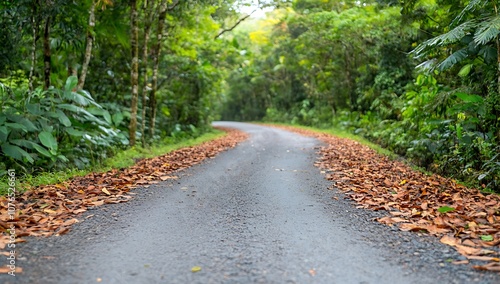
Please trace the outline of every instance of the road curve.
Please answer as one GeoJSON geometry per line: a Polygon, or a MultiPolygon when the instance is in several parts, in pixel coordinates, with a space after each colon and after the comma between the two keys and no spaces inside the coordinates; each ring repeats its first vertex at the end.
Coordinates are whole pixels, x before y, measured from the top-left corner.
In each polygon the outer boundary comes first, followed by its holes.
{"type": "Polygon", "coordinates": [[[328,191],[329,183],[313,165],[319,141],[285,131],[251,124],[220,122],[215,125],[238,128],[249,133],[251,138],[235,148],[179,174],[179,179],[136,190],[137,196],[129,203],[105,206],[89,212],[83,222],[76,225],[68,235],[43,239],[32,239],[23,247],[25,258],[18,261],[24,264],[24,273],[17,276],[15,281],[2,275],[0,282],[26,283],[435,283],[438,276],[449,283],[460,283],[457,277],[427,272],[437,270],[424,267],[417,269],[398,260],[400,253],[379,245],[372,231],[381,230],[393,232],[388,228],[352,213],[357,210],[348,201],[331,199],[332,191],[328,191]],[[192,268],[197,266],[202,270],[193,273],[192,268]]]}

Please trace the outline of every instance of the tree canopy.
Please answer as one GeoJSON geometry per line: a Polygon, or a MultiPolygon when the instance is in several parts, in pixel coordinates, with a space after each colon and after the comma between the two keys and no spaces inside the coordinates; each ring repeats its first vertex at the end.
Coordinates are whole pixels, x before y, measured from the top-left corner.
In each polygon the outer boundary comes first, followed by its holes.
{"type": "Polygon", "coordinates": [[[493,190],[500,190],[500,40],[500,18],[496,1],[485,0],[458,1],[454,0],[360,1],[316,0],[189,0],[94,0],[72,1],[50,0],[0,1],[0,37],[4,47],[0,52],[0,146],[3,154],[0,166],[1,172],[14,167],[30,173],[69,167],[83,167],[98,162],[119,150],[138,144],[145,147],[168,137],[196,135],[208,130],[213,119],[252,121],[259,120],[341,128],[366,137],[423,167],[493,190]],[[253,17],[242,12],[242,7],[270,9],[266,17],[253,17]]]}

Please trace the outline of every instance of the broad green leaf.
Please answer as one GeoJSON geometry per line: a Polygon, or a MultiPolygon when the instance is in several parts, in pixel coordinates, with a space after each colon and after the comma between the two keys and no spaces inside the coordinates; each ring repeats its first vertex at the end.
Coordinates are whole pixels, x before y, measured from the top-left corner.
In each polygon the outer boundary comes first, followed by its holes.
{"type": "Polygon", "coordinates": [[[476,103],[480,103],[484,101],[484,100],[481,96],[470,94],[464,93],[458,92],[460,93],[456,93],[456,96],[460,99],[465,102],[476,103]]]}
{"type": "Polygon", "coordinates": [[[64,162],[68,162],[69,161],[66,156],[62,155],[58,155],[57,158],[62,161],[64,162]]]}
{"type": "Polygon", "coordinates": [[[0,142],[2,142],[2,143],[7,141],[8,135],[10,131],[9,130],[6,126],[0,126],[0,142]]]}
{"type": "Polygon", "coordinates": [[[86,110],[80,107],[74,105],[66,104],[60,104],[56,107],[63,109],[71,111],[81,116],[81,115],[85,115],[86,117],[92,121],[96,122],[100,124],[106,125],[106,122],[102,121],[86,110]]]}
{"type": "Polygon", "coordinates": [[[70,120],[69,119],[65,114],[64,112],[59,109],[56,110],[57,116],[58,118],[61,123],[62,124],[66,127],[70,127],[72,125],[70,120]]]}
{"type": "Polygon", "coordinates": [[[37,146],[38,144],[33,142],[29,140],[23,139],[11,139],[13,140],[9,140],[9,143],[13,144],[29,149],[34,149],[36,144],[37,146]]]}
{"type": "Polygon", "coordinates": [[[458,75],[461,77],[465,77],[468,76],[471,70],[472,70],[473,64],[466,64],[466,65],[462,67],[463,68],[459,71],[458,75]]]}
{"type": "Polygon", "coordinates": [[[26,151],[19,147],[8,143],[6,143],[1,146],[2,150],[5,155],[20,161],[24,161],[25,158],[29,163],[33,163],[35,161],[34,160],[26,151]]]}
{"type": "Polygon", "coordinates": [[[77,130],[73,128],[66,128],[65,131],[67,133],[71,136],[81,137],[82,136],[85,134],[84,132],[77,130]]]}
{"type": "Polygon", "coordinates": [[[25,126],[27,130],[31,132],[32,131],[37,131],[38,129],[31,121],[26,118],[22,118],[19,122],[21,124],[25,126]]]}
{"type": "Polygon", "coordinates": [[[45,156],[50,158],[54,156],[51,153],[41,146],[37,144],[35,144],[37,145],[33,147],[40,153],[45,156]]]}
{"type": "Polygon", "coordinates": [[[72,92],[73,89],[76,88],[76,87],[78,83],[78,78],[75,76],[69,76],[66,81],[64,89],[67,92],[72,92]]]}
{"type": "Polygon", "coordinates": [[[41,115],[45,112],[42,110],[41,111],[40,105],[39,103],[33,104],[29,103],[25,105],[29,113],[35,115],[41,115]]]}
{"type": "Polygon", "coordinates": [[[43,145],[51,150],[57,150],[57,142],[52,133],[44,131],[42,131],[38,136],[42,144],[43,145]]]}
{"type": "Polygon", "coordinates": [[[84,90],[79,90],[77,93],[81,96],[83,96],[88,102],[89,103],[95,106],[95,107],[102,108],[102,106],[101,106],[95,102],[95,101],[88,91],[84,90]]]}
{"type": "Polygon", "coordinates": [[[443,213],[451,212],[455,210],[456,209],[448,206],[443,206],[439,208],[438,211],[438,212],[443,213]]]}
{"type": "Polygon", "coordinates": [[[117,112],[112,115],[112,119],[115,127],[118,127],[123,120],[124,118],[123,114],[121,112],[117,112]]]}
{"type": "Polygon", "coordinates": [[[18,123],[5,123],[5,127],[6,126],[9,128],[14,129],[21,130],[25,132],[29,132],[28,131],[27,127],[22,124],[18,123]]]}
{"type": "Polygon", "coordinates": [[[77,104],[78,105],[84,106],[88,106],[90,102],[89,101],[88,99],[81,95],[75,92],[66,92],[64,97],[69,100],[77,104]]]}
{"type": "Polygon", "coordinates": [[[110,114],[106,109],[103,114],[103,116],[106,121],[109,125],[112,125],[112,119],[110,114]]]}
{"type": "Polygon", "coordinates": [[[494,240],[493,236],[491,235],[481,235],[481,239],[482,241],[486,241],[489,242],[494,240]]]}

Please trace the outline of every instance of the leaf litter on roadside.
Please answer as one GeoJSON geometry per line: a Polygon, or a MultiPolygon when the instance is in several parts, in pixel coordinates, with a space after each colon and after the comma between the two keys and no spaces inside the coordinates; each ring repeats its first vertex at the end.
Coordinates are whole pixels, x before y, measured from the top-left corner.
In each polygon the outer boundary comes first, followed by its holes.
{"type": "MultiPolygon", "coordinates": [[[[333,181],[333,187],[338,188],[358,204],[358,208],[388,211],[389,215],[378,219],[379,222],[392,226],[397,225],[401,231],[425,232],[439,237],[441,242],[451,246],[468,259],[489,262],[484,265],[474,265],[476,269],[500,272],[500,196],[493,194],[483,194],[479,190],[463,186],[451,179],[435,175],[427,175],[418,171],[399,161],[394,161],[355,141],[330,135],[292,127],[276,126],[301,134],[315,137],[327,144],[319,150],[320,157],[316,164],[325,172],[327,179],[333,181]]],[[[466,262],[456,262],[461,264],[466,262]]]]}
{"type": "Polygon", "coordinates": [[[4,249],[9,240],[7,230],[13,222],[16,227],[16,242],[23,242],[22,236],[31,236],[44,237],[54,235],[61,235],[69,231],[70,226],[80,221],[77,217],[82,213],[93,207],[109,204],[126,202],[132,198],[130,190],[137,187],[176,178],[172,173],[199,163],[207,158],[211,158],[221,152],[233,147],[247,138],[247,134],[234,129],[218,127],[228,133],[225,136],[199,145],[176,150],[162,156],[141,160],[132,167],[124,169],[115,169],[102,173],[91,173],[82,177],[76,177],[66,182],[60,184],[41,186],[31,189],[16,197],[15,206],[16,210],[12,220],[8,213],[8,199],[4,196],[0,197],[0,226],[3,232],[0,236],[0,249],[4,249]]]}

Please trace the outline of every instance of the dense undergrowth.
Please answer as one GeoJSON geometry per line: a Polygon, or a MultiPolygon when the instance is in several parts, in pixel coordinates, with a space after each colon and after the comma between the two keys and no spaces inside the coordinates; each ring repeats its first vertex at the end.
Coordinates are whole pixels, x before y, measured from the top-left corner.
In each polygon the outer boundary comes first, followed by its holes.
{"type": "Polygon", "coordinates": [[[457,179],[484,190],[500,192],[500,107],[498,55],[500,29],[493,23],[500,18],[495,2],[487,1],[471,1],[466,3],[459,1],[403,1],[399,4],[385,1],[341,4],[335,1],[296,0],[291,8],[276,11],[264,19],[241,28],[235,37],[245,51],[240,68],[234,71],[229,79],[229,94],[223,112],[223,119],[260,120],[326,128],[333,127],[362,136],[403,157],[422,168],[457,179]]]}

